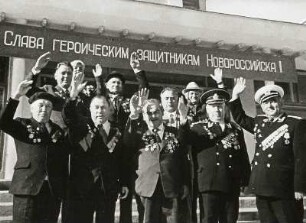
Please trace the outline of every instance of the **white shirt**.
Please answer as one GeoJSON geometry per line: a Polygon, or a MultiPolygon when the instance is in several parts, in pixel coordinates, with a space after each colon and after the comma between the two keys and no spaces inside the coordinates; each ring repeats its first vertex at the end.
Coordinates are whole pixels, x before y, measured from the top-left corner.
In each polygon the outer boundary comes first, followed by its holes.
{"type": "Polygon", "coordinates": [[[176,111],[169,113],[171,112],[168,112],[164,111],[163,119],[167,119],[174,118],[172,119],[176,120],[177,112],[176,111]]]}

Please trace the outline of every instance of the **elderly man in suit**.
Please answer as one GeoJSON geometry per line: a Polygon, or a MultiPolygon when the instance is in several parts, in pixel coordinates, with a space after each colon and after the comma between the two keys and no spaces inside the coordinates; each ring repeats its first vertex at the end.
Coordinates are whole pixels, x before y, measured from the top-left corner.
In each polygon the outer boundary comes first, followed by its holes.
{"type": "Polygon", "coordinates": [[[193,122],[197,120],[197,117],[199,109],[200,109],[199,100],[200,95],[203,90],[199,86],[196,82],[189,82],[186,86],[186,87],[182,92],[185,97],[187,101],[188,111],[188,118],[189,122],[193,122]]]}
{"type": "MultiPolygon", "coordinates": [[[[98,63],[93,71],[96,80],[97,88],[97,94],[104,95],[106,96],[109,103],[113,112],[110,116],[109,120],[112,124],[118,128],[123,131],[130,113],[130,99],[124,96],[124,89],[125,79],[122,73],[114,71],[108,74],[104,81],[102,73],[102,68],[98,63]]],[[[132,175],[129,180],[129,186],[130,192],[127,198],[120,200],[120,223],[132,223],[132,200],[134,196],[137,204],[138,216],[138,221],[141,223],[143,222],[144,209],[139,196],[135,194],[134,187],[136,176],[134,168],[135,164],[135,160],[132,154],[128,154],[127,161],[131,171],[130,175],[132,175]]],[[[148,84],[145,73],[141,68],[140,63],[136,54],[132,54],[130,60],[130,65],[132,69],[139,84],[139,89],[148,88],[148,84]]],[[[129,145],[125,145],[126,150],[129,145]]]]}
{"type": "MultiPolygon", "coordinates": [[[[124,142],[131,145],[132,152],[138,155],[138,161],[137,178],[135,188],[136,192],[141,196],[145,208],[144,223],[154,223],[165,222],[179,222],[179,218],[180,204],[179,199],[184,199],[188,193],[187,181],[186,154],[184,143],[185,139],[181,132],[172,127],[164,125],[162,119],[163,111],[159,101],[155,99],[151,99],[144,102],[143,109],[139,108],[136,104],[142,105],[143,95],[140,91],[138,96],[133,96],[131,100],[131,114],[124,135],[124,142]],[[142,109],[143,118],[145,123],[140,124],[138,119],[142,109]],[[136,101],[139,96],[140,103],[136,101]]],[[[182,113],[185,113],[184,117],[187,121],[187,109],[181,109],[182,113]]]]}
{"type": "Polygon", "coordinates": [[[54,98],[52,95],[42,92],[36,93],[29,98],[29,100],[32,118],[21,118],[13,119],[16,110],[20,99],[31,87],[32,81],[25,80],[20,83],[14,96],[10,98],[0,117],[0,128],[5,132],[14,138],[17,152],[17,160],[13,177],[10,189],[10,193],[14,194],[13,201],[13,222],[18,223],[57,223],[61,201],[64,196],[67,175],[68,153],[66,150],[66,143],[62,129],[57,125],[50,121],[54,98]]]}
{"type": "Polygon", "coordinates": [[[178,107],[179,93],[177,89],[172,87],[166,87],[161,91],[160,95],[162,108],[163,108],[163,120],[166,125],[174,127],[178,129],[180,125],[181,119],[177,109],[178,107]]]}
{"type": "MultiPolygon", "coordinates": [[[[193,223],[197,223],[197,203],[199,203],[200,211],[200,219],[203,215],[202,210],[202,202],[200,196],[198,200],[197,174],[196,176],[197,163],[195,157],[195,153],[192,149],[190,145],[188,145],[188,155],[190,162],[190,173],[191,177],[190,188],[191,201],[189,205],[191,205],[191,217],[190,217],[193,223]]],[[[196,121],[197,121],[200,116],[201,112],[200,111],[201,106],[200,108],[199,98],[202,91],[203,91],[196,82],[189,82],[186,86],[182,91],[183,95],[184,95],[187,101],[188,112],[187,115],[188,121],[190,124],[196,121]]]]}
{"type": "Polygon", "coordinates": [[[254,158],[252,162],[252,171],[249,184],[250,192],[256,195],[256,202],[261,222],[266,223],[295,223],[302,222],[302,218],[298,217],[296,203],[296,199],[302,203],[303,195],[306,191],[305,185],[306,173],[304,166],[306,156],[304,152],[303,142],[305,141],[297,131],[301,131],[300,125],[304,122],[300,117],[292,116],[288,115],[282,110],[284,91],[279,85],[267,85],[257,90],[255,94],[255,100],[261,107],[263,114],[252,117],[248,116],[243,109],[239,96],[245,89],[245,78],[238,78],[233,89],[230,107],[235,121],[246,130],[254,134],[256,145],[254,158]]]}
{"type": "MultiPolygon", "coordinates": [[[[183,101],[183,96],[180,96],[180,92],[176,88],[170,87],[166,87],[160,92],[161,103],[163,110],[163,123],[168,126],[175,128],[177,131],[180,127],[182,122],[184,122],[184,118],[180,113],[178,107],[179,101],[183,101]]],[[[180,217],[182,222],[186,222],[187,223],[191,222],[192,214],[192,204],[191,200],[192,192],[192,176],[193,164],[191,150],[187,148],[186,159],[186,165],[188,176],[188,187],[190,192],[185,200],[179,200],[181,208],[181,213],[180,217]]],[[[187,110],[187,117],[191,118],[190,117],[190,113],[191,111],[188,105],[187,110]]]]}
{"type": "Polygon", "coordinates": [[[70,99],[64,107],[63,114],[64,119],[68,127],[68,134],[71,145],[71,170],[69,178],[69,194],[67,200],[67,206],[65,222],[72,223],[92,223],[94,212],[96,212],[95,223],[114,223],[115,203],[120,192],[122,200],[128,195],[126,165],[123,148],[121,142],[121,133],[119,129],[113,127],[109,121],[109,117],[111,113],[109,102],[105,96],[98,95],[93,98],[90,104],[90,117],[84,116],[78,113],[76,105],[77,101],[77,96],[84,87],[86,83],[81,84],[82,80],[81,76],[75,76],[72,82],[70,93],[70,99]]]}

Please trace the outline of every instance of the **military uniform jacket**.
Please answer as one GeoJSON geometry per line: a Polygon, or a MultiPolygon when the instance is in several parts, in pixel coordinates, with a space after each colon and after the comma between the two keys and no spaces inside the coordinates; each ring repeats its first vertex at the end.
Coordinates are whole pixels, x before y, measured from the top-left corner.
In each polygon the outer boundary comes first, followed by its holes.
{"type": "Polygon", "coordinates": [[[93,186],[97,181],[101,181],[101,189],[106,193],[119,193],[119,187],[127,185],[127,178],[123,147],[122,146],[121,139],[115,146],[113,152],[110,152],[107,143],[120,131],[116,128],[111,127],[109,134],[105,140],[102,135],[101,135],[91,119],[87,117],[79,115],[76,111],[76,101],[69,100],[65,106],[64,105],[63,115],[68,127],[68,133],[69,139],[72,145],[71,148],[71,158],[70,183],[70,189],[72,194],[79,195],[87,195],[93,186]]]}
{"type": "Polygon", "coordinates": [[[246,186],[248,183],[250,171],[250,165],[242,130],[237,125],[230,123],[225,124],[225,128],[223,132],[220,125],[212,122],[206,119],[191,124],[190,131],[190,142],[195,150],[198,166],[197,171],[199,192],[215,191],[219,191],[227,193],[239,193],[240,189],[240,186],[246,186]]]}
{"type": "Polygon", "coordinates": [[[305,148],[301,142],[306,140],[300,137],[296,137],[296,133],[301,121],[296,117],[290,116],[284,113],[272,121],[269,121],[265,115],[259,115],[253,118],[246,115],[238,98],[237,100],[230,102],[230,108],[235,121],[242,127],[253,134],[256,142],[255,154],[252,163],[252,171],[249,186],[250,192],[257,195],[281,198],[292,198],[294,195],[294,191],[299,192],[305,192],[306,168],[302,169],[306,156],[303,155],[305,148]]]}
{"type": "Polygon", "coordinates": [[[3,111],[0,118],[0,129],[13,137],[15,141],[17,156],[17,160],[10,189],[10,193],[18,195],[37,195],[39,192],[45,179],[48,179],[51,190],[56,197],[63,197],[68,173],[68,154],[66,144],[64,137],[64,133],[60,127],[51,122],[51,132],[49,133],[47,129],[43,127],[36,121],[33,118],[29,119],[21,118],[13,119],[17,107],[19,102],[16,100],[10,99],[3,111]]]}
{"type": "Polygon", "coordinates": [[[176,128],[165,126],[163,137],[160,142],[158,140],[154,134],[148,128],[146,124],[138,121],[129,119],[124,134],[124,142],[131,149],[131,153],[137,154],[138,158],[138,167],[136,171],[138,176],[135,185],[136,193],[144,197],[151,197],[155,190],[157,184],[160,179],[165,197],[170,198],[175,198],[179,196],[182,191],[183,185],[188,185],[187,175],[186,160],[185,162],[186,156],[184,137],[179,130],[178,134],[176,128]]]}

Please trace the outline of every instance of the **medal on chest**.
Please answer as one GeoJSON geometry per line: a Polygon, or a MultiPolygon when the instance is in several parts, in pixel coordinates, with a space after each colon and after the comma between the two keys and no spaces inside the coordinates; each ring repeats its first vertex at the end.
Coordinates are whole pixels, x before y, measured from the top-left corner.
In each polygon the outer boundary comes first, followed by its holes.
{"type": "Polygon", "coordinates": [[[284,139],[284,143],[285,145],[289,145],[290,143],[290,134],[288,128],[289,126],[286,124],[284,124],[274,131],[263,140],[261,142],[259,145],[263,151],[264,151],[269,148],[274,148],[276,142],[277,142],[282,138],[284,139]]]}

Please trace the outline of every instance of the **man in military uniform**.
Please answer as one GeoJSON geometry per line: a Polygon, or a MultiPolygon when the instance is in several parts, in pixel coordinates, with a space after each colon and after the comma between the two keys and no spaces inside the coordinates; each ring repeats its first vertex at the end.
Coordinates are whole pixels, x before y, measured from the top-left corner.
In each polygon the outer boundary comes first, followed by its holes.
{"type": "Polygon", "coordinates": [[[94,211],[96,214],[95,223],[114,223],[115,205],[119,193],[120,193],[123,200],[128,195],[126,157],[124,157],[124,152],[121,141],[121,133],[119,129],[112,126],[108,119],[111,113],[109,102],[105,96],[98,95],[93,98],[90,104],[90,117],[83,116],[77,112],[76,99],[78,94],[82,90],[86,83],[81,84],[83,78],[75,76],[72,82],[70,93],[70,98],[64,107],[63,114],[64,119],[68,127],[68,134],[71,145],[71,170],[69,180],[69,194],[67,200],[65,222],[70,223],[92,223],[94,211]]]}
{"type": "Polygon", "coordinates": [[[255,92],[255,100],[261,107],[264,114],[258,115],[254,118],[248,116],[244,111],[239,96],[245,89],[245,79],[238,78],[232,92],[232,98],[230,104],[230,109],[235,120],[241,127],[254,134],[256,143],[255,154],[252,164],[252,171],[249,184],[250,192],[256,195],[256,202],[261,222],[266,223],[296,223],[301,222],[301,217],[297,217],[297,209],[295,199],[300,200],[300,206],[306,189],[305,187],[306,171],[303,167],[306,156],[302,154],[305,149],[299,140],[306,141],[297,136],[297,130],[302,122],[300,117],[288,115],[282,111],[282,100],[284,93],[283,89],[277,85],[266,85],[255,92]]]}
{"type": "Polygon", "coordinates": [[[235,124],[230,121],[230,115],[226,103],[229,99],[229,95],[224,89],[212,89],[202,94],[200,99],[201,103],[205,105],[205,119],[191,124],[190,133],[190,142],[195,150],[198,166],[196,171],[198,175],[198,186],[203,203],[204,208],[203,215],[202,223],[234,223],[238,220],[240,188],[247,185],[250,171],[250,166],[243,134],[242,130],[235,124]]]}
{"type": "Polygon", "coordinates": [[[133,101],[139,96],[134,95],[131,100],[131,114],[124,135],[124,142],[131,145],[129,148],[133,150],[132,152],[138,155],[138,161],[137,178],[135,188],[136,192],[141,196],[145,208],[144,223],[150,223],[171,222],[175,223],[179,222],[179,216],[181,211],[179,200],[185,198],[188,193],[187,182],[188,184],[186,169],[186,152],[184,144],[185,139],[180,130],[164,125],[162,119],[163,111],[159,101],[155,99],[150,99],[145,102],[142,109],[137,107],[138,102],[133,101]],[[138,120],[141,110],[143,111],[143,115],[144,125],[140,125],[138,120]]]}
{"type": "Polygon", "coordinates": [[[10,98],[0,117],[0,129],[13,137],[15,141],[17,156],[17,161],[14,169],[14,173],[10,189],[10,193],[14,194],[13,201],[13,222],[18,223],[57,223],[61,201],[64,197],[66,180],[68,173],[67,169],[68,159],[68,151],[66,151],[66,143],[62,129],[57,125],[50,121],[54,98],[52,95],[44,92],[35,93],[29,99],[30,107],[32,118],[21,118],[13,119],[16,110],[19,102],[19,98],[25,95],[27,91],[31,88],[32,81],[25,80],[20,83],[14,96],[10,98]]]}

